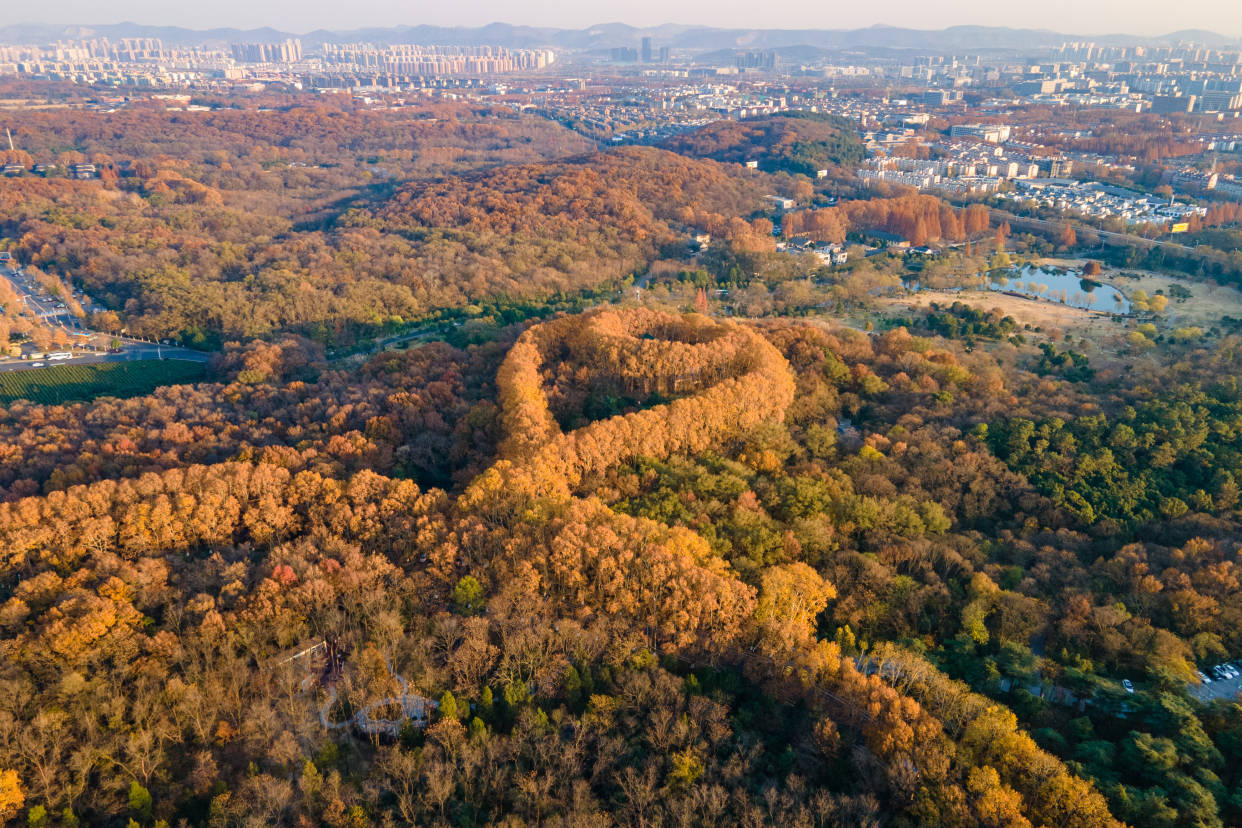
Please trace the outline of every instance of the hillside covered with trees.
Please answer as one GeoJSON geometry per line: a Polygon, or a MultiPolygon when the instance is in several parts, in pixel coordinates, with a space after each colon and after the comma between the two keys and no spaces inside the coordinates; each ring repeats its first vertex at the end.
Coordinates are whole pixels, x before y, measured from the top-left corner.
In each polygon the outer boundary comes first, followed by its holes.
{"type": "MultiPolygon", "coordinates": [[[[93,327],[178,340],[212,352],[210,380],[53,405],[18,399],[0,409],[0,823],[32,826],[745,825],[1221,828],[1242,823],[1242,703],[1208,694],[1198,671],[1242,656],[1242,341],[1227,320],[1173,326],[1171,314],[1227,299],[1189,282],[1126,292],[1136,315],[1083,310],[1080,328],[1053,324],[1070,310],[998,290],[978,296],[1042,253],[1080,254],[1079,242],[996,227],[985,206],[902,192],[828,201],[817,169],[847,170],[860,146],[848,125],[812,116],[721,122],[658,147],[595,148],[549,120],[456,103],[377,108],[276,93],[241,105],[35,112],[16,136],[31,161],[94,160],[98,179],[26,175],[0,179],[3,248],[39,278],[87,290],[93,327]],[[823,243],[849,248],[849,262],[826,263],[823,243]],[[951,299],[918,304],[914,281],[951,299]]],[[[24,337],[18,297],[2,292],[5,325],[24,337]]],[[[1238,233],[1224,214],[1203,240],[1226,245],[1238,233]]]]}
{"type": "Polygon", "coordinates": [[[662,144],[666,148],[686,155],[734,163],[756,160],[760,170],[804,175],[814,178],[820,170],[829,170],[835,177],[852,175],[852,170],[864,156],[864,148],[853,126],[840,117],[803,112],[784,112],[740,121],[723,120],[670,139],[662,144]]]}
{"type": "MultiPolygon", "coordinates": [[[[374,358],[350,383],[294,342],[237,354],[226,386],[172,389],[91,412],[23,405],[7,412],[9,434],[57,428],[58,454],[4,459],[10,501],[2,506],[0,770],[13,772],[6,799],[59,820],[354,822],[657,820],[1001,825],[1036,824],[1226,824],[1236,815],[1238,706],[1198,707],[1184,695],[1197,659],[1237,649],[1239,514],[1230,468],[1236,437],[1219,432],[1210,440],[1220,465],[1187,478],[1176,471],[1182,452],[1197,452],[1193,411],[1237,404],[1236,391],[1208,384],[1198,393],[1113,389],[1112,398],[899,329],[877,337],[813,322],[737,323],[637,309],[559,317],[495,346],[429,347],[374,358]],[[1123,436],[1169,456],[1153,507],[1111,507],[1127,490],[1098,475],[1100,440],[1119,450],[1123,436]],[[410,719],[391,740],[334,724],[408,692],[438,703],[425,730],[410,719]],[[1042,679],[1093,700],[1083,712],[1018,688],[1042,679]],[[1076,467],[1081,480],[1065,495],[1037,469],[1076,467]],[[321,667],[290,656],[326,640],[339,660],[321,667]],[[1120,675],[1144,682],[1138,697],[1120,691],[1120,675]]],[[[1225,377],[1231,355],[1191,354],[1204,377],[1225,377]]]]}
{"type": "Polygon", "coordinates": [[[685,227],[670,228],[669,222],[696,217],[721,229],[760,208],[767,183],[726,166],[654,150],[627,149],[585,156],[583,139],[545,120],[449,105],[382,112],[299,105],[268,112],[60,112],[35,116],[18,130],[27,161],[65,164],[89,159],[102,171],[95,181],[23,176],[0,187],[0,231],[19,260],[54,279],[64,276],[108,309],[90,322],[99,329],[177,340],[196,347],[216,348],[224,341],[294,332],[330,346],[348,345],[468,305],[539,301],[601,288],[658,258],[664,246],[686,239],[685,227]]]}

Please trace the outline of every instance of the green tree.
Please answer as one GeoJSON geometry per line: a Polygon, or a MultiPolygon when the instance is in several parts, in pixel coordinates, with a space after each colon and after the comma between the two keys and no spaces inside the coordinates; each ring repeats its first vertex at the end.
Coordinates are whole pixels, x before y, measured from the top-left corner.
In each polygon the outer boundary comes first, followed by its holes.
{"type": "Polygon", "coordinates": [[[153,801],[150,792],[135,780],[129,786],[128,797],[129,811],[142,822],[149,822],[152,818],[153,801]]]}
{"type": "Polygon", "coordinates": [[[470,575],[466,575],[459,580],[454,588],[452,597],[454,606],[458,612],[464,615],[474,615],[481,611],[485,604],[485,599],[483,587],[476,578],[470,575]]]}
{"type": "Polygon", "coordinates": [[[442,695],[439,701],[439,711],[442,718],[447,719],[457,719],[459,711],[457,702],[451,691],[445,691],[442,695]]]}

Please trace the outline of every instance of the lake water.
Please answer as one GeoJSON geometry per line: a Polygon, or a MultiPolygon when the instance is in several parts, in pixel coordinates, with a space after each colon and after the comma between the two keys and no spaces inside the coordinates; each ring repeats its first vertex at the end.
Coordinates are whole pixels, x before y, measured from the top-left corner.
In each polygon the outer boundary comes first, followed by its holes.
{"type": "Polygon", "coordinates": [[[1122,314],[1130,313],[1130,303],[1122,294],[1111,286],[1092,281],[1083,277],[1080,271],[1038,267],[1028,265],[1020,269],[1013,268],[994,275],[988,283],[989,289],[1017,293],[1080,308],[1122,314]]]}
{"type": "MultiPolygon", "coordinates": [[[[988,290],[1013,293],[1080,308],[1124,315],[1130,313],[1131,307],[1129,300],[1113,287],[1083,277],[1080,271],[1041,267],[1027,265],[1020,269],[1010,268],[998,274],[991,274],[985,286],[988,290]]],[[[922,288],[917,281],[907,281],[902,283],[907,290],[918,291],[922,288]]],[[[951,292],[963,288],[952,288],[951,292]]]]}

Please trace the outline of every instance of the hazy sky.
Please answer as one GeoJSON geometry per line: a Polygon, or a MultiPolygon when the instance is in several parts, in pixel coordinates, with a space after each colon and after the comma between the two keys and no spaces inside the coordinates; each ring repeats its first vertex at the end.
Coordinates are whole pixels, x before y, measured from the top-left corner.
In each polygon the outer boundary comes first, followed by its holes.
{"type": "Polygon", "coordinates": [[[1117,33],[1160,34],[1192,27],[1242,37],[1242,3],[1238,0],[1037,0],[1031,3],[1000,0],[888,0],[882,3],[839,0],[538,0],[308,0],[103,0],[42,0],[21,5],[21,12],[7,14],[8,21],[98,24],[124,21],[203,28],[219,26],[255,27],[266,25],[293,32],[407,24],[478,25],[494,22],[578,28],[606,22],[622,22],[643,26],[669,22],[727,27],[768,28],[851,28],[882,24],[934,29],[957,24],[1007,25],[1086,34],[1117,33]]]}

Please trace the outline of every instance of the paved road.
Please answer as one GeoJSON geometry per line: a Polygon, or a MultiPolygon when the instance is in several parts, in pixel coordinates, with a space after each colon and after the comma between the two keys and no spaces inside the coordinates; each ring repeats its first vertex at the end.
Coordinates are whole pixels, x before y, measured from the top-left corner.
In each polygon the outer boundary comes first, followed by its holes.
{"type": "MultiPolygon", "coordinates": [[[[400,334],[393,335],[372,341],[361,347],[347,348],[335,353],[329,351],[327,358],[329,362],[338,363],[356,359],[364,359],[379,352],[393,349],[402,344],[437,340],[442,339],[447,335],[450,324],[440,321],[400,334]]],[[[466,320],[456,320],[451,323],[451,327],[460,327],[466,320]]]]}
{"type": "MultiPolygon", "coordinates": [[[[126,337],[108,337],[120,339],[122,351],[115,353],[80,353],[70,360],[51,361],[45,358],[37,360],[19,360],[0,357],[0,372],[35,369],[34,362],[44,363],[41,367],[60,364],[76,364],[144,360],[175,359],[206,363],[211,355],[182,347],[159,345],[126,337]]],[[[44,295],[40,287],[20,269],[10,266],[4,276],[29,310],[53,326],[58,327],[71,337],[79,334],[109,336],[86,328],[78,318],[73,316],[67,308],[57,308],[55,299],[44,295]]],[[[68,348],[52,347],[51,351],[69,350],[68,348]]]]}
{"type": "MultiPolygon", "coordinates": [[[[1129,244],[1168,247],[1186,252],[1195,252],[1195,248],[1171,241],[1152,239],[1130,234],[1108,231],[1093,227],[1079,228],[1084,232],[1092,232],[1104,239],[1110,239],[1129,244]]],[[[1001,210],[991,209],[993,219],[1020,226],[1024,223],[1051,229],[1059,229],[1065,225],[1065,220],[1054,221],[1018,215],[1001,210]]]]}
{"type": "Polygon", "coordinates": [[[186,349],[163,346],[158,347],[144,343],[136,346],[127,346],[120,353],[88,353],[77,355],[72,359],[52,361],[45,358],[37,360],[20,360],[8,359],[0,362],[0,373],[14,371],[35,370],[39,368],[60,365],[93,364],[99,363],[150,360],[178,360],[205,363],[210,361],[211,355],[186,349]]]}
{"type": "Polygon", "coordinates": [[[58,308],[56,298],[44,294],[40,286],[22,270],[10,267],[6,279],[30,311],[50,324],[57,325],[69,331],[81,331],[80,323],[67,308],[58,308]]]}

